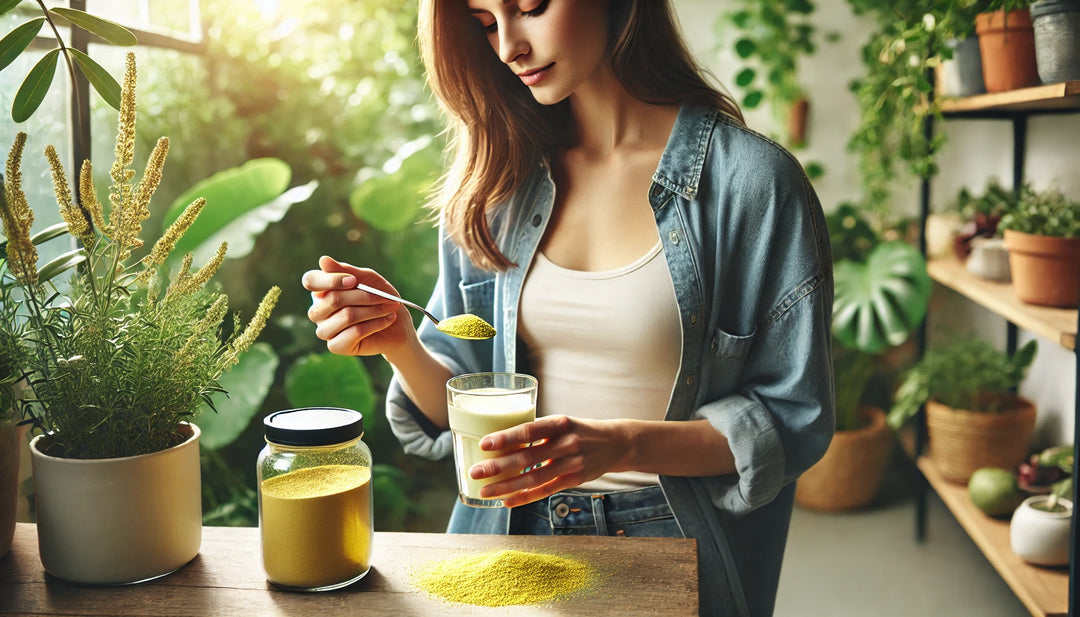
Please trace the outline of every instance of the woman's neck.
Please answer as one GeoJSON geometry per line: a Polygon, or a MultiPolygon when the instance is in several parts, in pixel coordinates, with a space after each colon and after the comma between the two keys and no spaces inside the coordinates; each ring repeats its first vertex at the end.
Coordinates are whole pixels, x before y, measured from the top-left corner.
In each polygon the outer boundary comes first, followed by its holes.
{"type": "Polygon", "coordinates": [[[653,105],[639,100],[630,95],[609,70],[604,69],[574,92],[569,99],[570,107],[578,139],[573,148],[597,157],[603,157],[620,151],[665,148],[678,106],[653,105]]]}

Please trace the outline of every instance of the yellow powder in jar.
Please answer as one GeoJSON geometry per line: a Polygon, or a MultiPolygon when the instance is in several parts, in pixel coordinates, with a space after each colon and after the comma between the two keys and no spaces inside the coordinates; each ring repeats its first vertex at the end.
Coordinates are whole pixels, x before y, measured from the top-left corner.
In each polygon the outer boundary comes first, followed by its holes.
{"type": "Polygon", "coordinates": [[[587,586],[595,576],[591,566],[584,561],[556,555],[509,550],[502,550],[435,562],[413,573],[414,582],[427,593],[449,601],[490,607],[539,603],[570,594],[587,586]]]}
{"type": "Polygon", "coordinates": [[[370,485],[370,470],[365,467],[350,465],[328,465],[301,469],[267,479],[260,484],[260,520],[264,569],[270,582],[289,587],[311,589],[336,585],[357,579],[369,570],[372,535],[370,485]]]}

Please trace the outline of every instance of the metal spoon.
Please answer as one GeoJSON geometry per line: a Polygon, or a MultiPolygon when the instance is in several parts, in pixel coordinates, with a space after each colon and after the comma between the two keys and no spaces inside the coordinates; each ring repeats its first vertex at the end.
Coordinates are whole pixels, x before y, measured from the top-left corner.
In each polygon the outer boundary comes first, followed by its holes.
{"type": "Polygon", "coordinates": [[[496,333],[493,327],[482,319],[472,314],[466,314],[449,317],[441,321],[421,306],[389,293],[363,284],[357,284],[356,288],[386,299],[400,303],[410,308],[416,309],[433,322],[440,331],[454,337],[469,340],[485,340],[493,337],[496,333]]]}

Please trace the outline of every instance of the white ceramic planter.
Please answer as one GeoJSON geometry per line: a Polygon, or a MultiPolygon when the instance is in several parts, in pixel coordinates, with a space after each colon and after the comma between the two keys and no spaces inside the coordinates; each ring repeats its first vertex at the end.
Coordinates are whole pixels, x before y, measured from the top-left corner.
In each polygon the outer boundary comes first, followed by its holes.
{"type": "Polygon", "coordinates": [[[1069,559],[1070,525],[1073,503],[1066,499],[1059,499],[1058,503],[1066,506],[1066,511],[1055,513],[1039,510],[1033,507],[1034,503],[1044,502],[1049,498],[1045,495],[1037,495],[1024,500],[1014,513],[1010,525],[1010,541],[1013,552],[1026,562],[1037,565],[1050,566],[1059,566],[1068,564],[1069,559]]]}
{"type": "Polygon", "coordinates": [[[197,426],[185,423],[181,428],[190,436],[185,442],[167,450],[134,457],[90,460],[68,459],[46,455],[41,451],[48,446],[48,436],[36,436],[30,445],[34,477],[37,526],[41,561],[49,574],[73,582],[91,584],[129,584],[156,578],[177,570],[198,555],[201,543],[201,485],[197,426]]]}
{"type": "Polygon", "coordinates": [[[976,238],[971,239],[971,252],[966,263],[967,270],[975,275],[988,280],[1006,282],[1011,280],[1009,257],[1002,238],[976,238]]]}

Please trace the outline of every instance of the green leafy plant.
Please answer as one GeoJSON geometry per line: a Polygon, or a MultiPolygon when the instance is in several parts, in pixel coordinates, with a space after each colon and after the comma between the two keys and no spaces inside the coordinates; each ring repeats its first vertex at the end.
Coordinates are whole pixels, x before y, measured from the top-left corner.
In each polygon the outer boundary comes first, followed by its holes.
{"type": "Polygon", "coordinates": [[[920,177],[934,176],[938,171],[936,154],[947,140],[941,131],[929,137],[924,129],[928,118],[942,119],[940,103],[933,95],[932,70],[940,66],[941,61],[953,57],[948,40],[968,35],[973,30],[974,16],[987,7],[987,0],[963,0],[945,3],[928,0],[848,0],[856,13],[873,16],[877,26],[862,49],[864,74],[850,85],[860,108],[859,126],[848,141],[848,149],[857,154],[864,192],[863,202],[879,219],[891,218],[890,198],[896,181],[904,171],[920,177]]]}
{"type": "Polygon", "coordinates": [[[900,241],[883,241],[881,236],[893,234],[879,234],[856,205],[845,203],[826,216],[834,258],[833,362],[836,397],[837,430],[858,429],[864,422],[858,411],[872,378],[887,371],[881,355],[906,341],[925,315],[931,288],[924,258],[916,249],[900,241]]]}
{"type": "MultiPolygon", "coordinates": [[[[18,290],[18,283],[7,267],[7,250],[8,244],[5,239],[0,245],[0,421],[22,419],[16,405],[19,397],[20,384],[26,377],[25,368],[27,351],[24,340],[25,330],[25,321],[19,311],[21,296],[18,290]]],[[[30,237],[31,245],[35,247],[43,243],[66,234],[67,229],[65,224],[61,223],[45,229],[30,237]]],[[[77,264],[67,260],[68,265],[62,268],[46,266],[42,269],[52,273],[53,278],[77,264]]],[[[0,190],[0,211],[6,210],[6,194],[0,190]]],[[[39,272],[39,281],[44,284],[49,281],[41,278],[39,272]]],[[[0,184],[3,184],[3,174],[0,174],[0,184]]]]}
{"type": "MultiPolygon", "coordinates": [[[[36,0],[42,15],[19,25],[0,40],[0,72],[9,65],[30,45],[44,25],[48,24],[58,46],[45,54],[28,73],[15,95],[11,115],[14,122],[22,122],[30,118],[40,105],[52,84],[59,58],[63,57],[73,84],[76,77],[76,71],[84,75],[105,102],[115,109],[120,110],[121,89],[116,80],[103,68],[86,54],[65,44],[56,25],[65,24],[85,30],[114,45],[131,46],[137,43],[135,35],[118,24],[77,9],[61,7],[48,8],[42,0],[36,0]]],[[[20,4],[21,0],[0,0],[0,15],[10,12],[20,4]]]]}
{"type": "Polygon", "coordinates": [[[924,259],[917,249],[901,241],[881,242],[864,261],[842,260],[834,265],[835,294],[833,316],[833,334],[843,345],[870,353],[878,353],[904,342],[921,322],[925,315],[932,287],[924,259]]]}
{"type": "Polygon", "coordinates": [[[992,413],[1000,410],[1001,399],[994,394],[1007,394],[1014,390],[1024,378],[1037,352],[1036,340],[1030,341],[1011,356],[980,339],[963,339],[929,351],[905,373],[888,416],[889,425],[896,429],[915,416],[921,406],[931,397],[943,404],[953,408],[992,413]]]}
{"type": "Polygon", "coordinates": [[[29,383],[34,395],[28,400],[31,419],[37,428],[50,434],[56,455],[84,459],[131,456],[160,450],[179,443],[179,423],[194,416],[202,404],[212,404],[211,394],[224,391],[219,380],[255,342],[281,292],[272,287],[245,328],[237,317],[227,324],[228,296],[213,291],[208,285],[224,258],[227,246],[223,243],[211,260],[196,271],[189,255],[172,278],[163,270],[170,252],[206,204],[201,198],[191,203],[141,260],[131,263],[132,251],[141,247],[141,222],[149,216],[149,203],[160,181],[169,144],[167,137],[159,140],[139,181],[132,167],[135,138],[135,59],[129,52],[121,98],[119,126],[107,217],[94,187],[92,165],[84,161],[78,182],[81,206],[74,201],[60,160],[52,146],[46,148],[60,211],[69,232],[85,246],[59,258],[63,266],[85,260],[66,297],[42,283],[51,264],[38,271],[30,233],[34,215],[21,188],[20,164],[27,135],[20,133],[8,159],[4,181],[3,218],[9,268],[25,299],[29,383]]]}
{"type": "Polygon", "coordinates": [[[718,30],[723,31],[728,24],[734,27],[736,36],[733,48],[737,57],[747,64],[736,74],[735,84],[745,92],[740,104],[747,109],[754,109],[764,103],[771,108],[780,126],[786,127],[788,109],[805,94],[798,82],[798,63],[800,56],[814,54],[816,47],[813,40],[815,29],[810,19],[815,7],[809,0],[740,0],[734,10],[722,16],[718,30]]]}
{"type": "Polygon", "coordinates": [[[1080,201],[1069,200],[1058,190],[1037,191],[1026,185],[1021,191],[1014,207],[1003,216],[999,225],[1001,229],[1010,229],[1024,233],[1065,238],[1080,238],[1080,201]]]}
{"type": "Polygon", "coordinates": [[[961,259],[966,259],[971,250],[971,243],[974,238],[989,238],[1002,236],[1000,221],[1005,214],[1015,210],[1018,204],[1019,198],[1016,192],[1001,186],[997,179],[992,179],[981,194],[973,194],[966,187],[961,189],[950,208],[959,213],[964,223],[953,243],[954,253],[961,259]]]}

